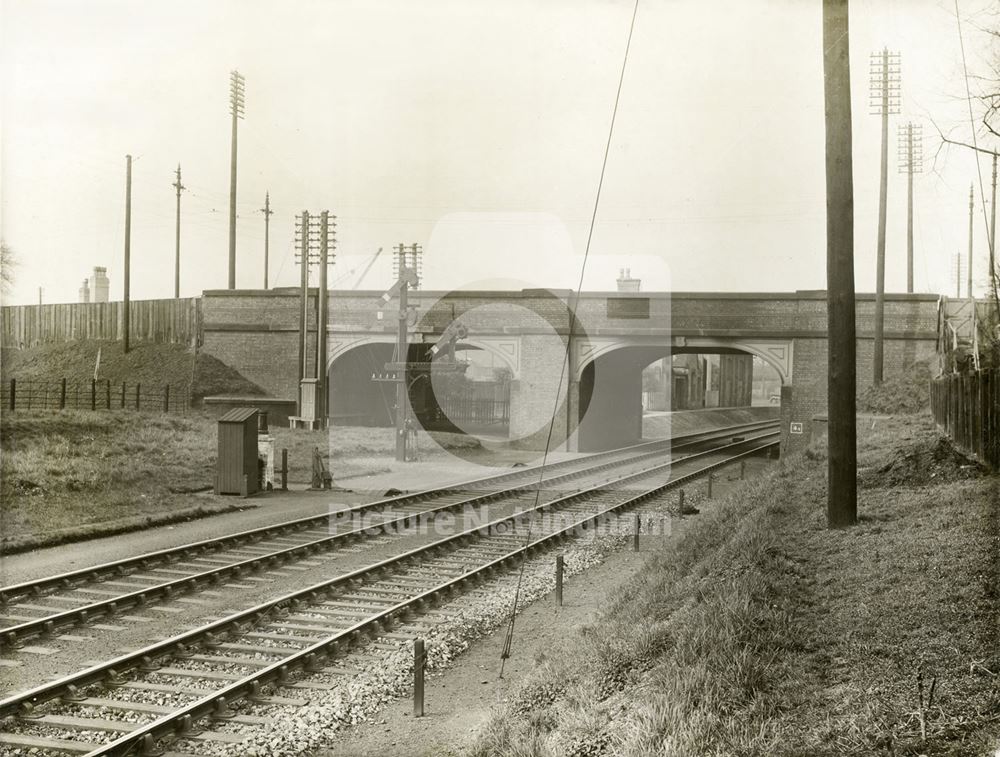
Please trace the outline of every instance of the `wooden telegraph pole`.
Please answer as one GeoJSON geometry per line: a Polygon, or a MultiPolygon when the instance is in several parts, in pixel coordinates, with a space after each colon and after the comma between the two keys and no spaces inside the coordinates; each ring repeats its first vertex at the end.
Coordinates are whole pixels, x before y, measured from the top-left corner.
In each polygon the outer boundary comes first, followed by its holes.
{"type": "MultiPolygon", "coordinates": [[[[402,283],[399,290],[399,306],[396,350],[397,360],[402,366],[396,388],[396,431],[395,460],[400,461],[407,461],[407,427],[406,422],[409,411],[407,377],[406,369],[408,348],[407,337],[408,315],[408,294],[409,284],[405,279],[401,279],[402,283]]],[[[401,243],[398,247],[398,267],[401,278],[407,267],[407,252],[405,246],[401,243]]]]}
{"type": "Polygon", "coordinates": [[[827,514],[829,527],[845,527],[857,522],[856,460],[856,383],[855,300],[853,258],[854,225],[848,12],[848,0],[823,0],[823,35],[825,94],[827,223],[827,298],[829,341],[828,377],[828,415],[829,437],[827,514]]]}
{"type": "Polygon", "coordinates": [[[885,47],[881,53],[872,54],[870,61],[870,103],[873,115],[881,115],[881,159],[877,254],[874,352],[873,350],[873,384],[880,384],[883,379],[883,354],[885,262],[888,148],[888,118],[891,113],[899,113],[899,53],[893,54],[885,47]]]}
{"type": "Polygon", "coordinates": [[[997,152],[994,150],[992,154],[992,182],[991,215],[989,235],[989,285],[992,291],[995,305],[1000,308],[1000,298],[998,298],[997,285],[997,276],[995,246],[996,239],[995,235],[996,231],[996,205],[998,158],[997,152]]]}
{"type": "Polygon", "coordinates": [[[318,294],[317,313],[316,414],[326,428],[328,396],[326,369],[327,351],[328,287],[328,265],[333,262],[332,249],[335,245],[335,222],[331,222],[331,215],[325,210],[321,212],[320,227],[319,289],[318,294]]]}
{"type": "Polygon", "coordinates": [[[181,167],[178,163],[175,182],[172,185],[176,191],[175,243],[175,275],[174,298],[179,298],[180,282],[180,219],[181,197],[181,191],[185,189],[181,182],[181,167]]]}
{"type": "Polygon", "coordinates": [[[235,289],[236,251],[236,210],[237,164],[237,126],[238,120],[244,118],[245,96],[245,79],[237,70],[233,70],[230,75],[231,142],[230,202],[229,215],[229,250],[228,289],[235,289]]]}
{"type": "Polygon", "coordinates": [[[269,284],[269,219],[273,212],[270,208],[269,199],[269,192],[266,192],[265,205],[261,211],[264,215],[265,221],[264,256],[264,271],[263,288],[267,291],[269,284]]]}
{"type": "Polygon", "coordinates": [[[123,352],[128,353],[130,346],[130,245],[131,223],[131,195],[132,173],[132,156],[127,154],[125,222],[124,245],[124,271],[123,294],[123,352]]]}
{"type": "MultiPolygon", "coordinates": [[[[308,211],[303,210],[300,217],[299,238],[300,286],[301,299],[300,314],[300,335],[298,357],[298,376],[299,388],[306,375],[307,345],[308,317],[308,287],[310,248],[310,220],[308,211]]],[[[301,415],[301,389],[300,389],[297,412],[301,415]]]]}
{"type": "Polygon", "coordinates": [[[898,133],[899,142],[898,147],[899,170],[906,173],[907,178],[907,292],[911,294],[914,290],[913,259],[913,175],[922,171],[922,126],[909,122],[904,126],[900,127],[898,133]]]}
{"type": "Polygon", "coordinates": [[[967,264],[967,298],[972,299],[973,267],[973,248],[974,226],[974,184],[970,182],[969,209],[968,253],[967,264]]]}

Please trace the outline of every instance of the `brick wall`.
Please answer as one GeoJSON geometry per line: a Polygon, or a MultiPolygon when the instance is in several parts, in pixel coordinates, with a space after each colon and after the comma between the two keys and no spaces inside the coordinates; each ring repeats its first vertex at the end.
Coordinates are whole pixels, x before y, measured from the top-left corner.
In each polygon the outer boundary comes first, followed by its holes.
{"type": "MultiPolygon", "coordinates": [[[[581,330],[608,335],[678,335],[728,337],[736,339],[775,337],[794,339],[793,387],[790,406],[781,415],[804,424],[804,435],[785,441],[791,451],[809,439],[813,417],[826,413],[826,300],[823,292],[761,294],[655,293],[629,295],[585,292],[578,302],[576,334],[581,330]],[[642,299],[638,305],[609,308],[608,299],[642,299]],[[648,307],[648,318],[622,318],[613,315],[644,313],[648,307]]],[[[571,295],[564,291],[529,290],[521,292],[410,292],[410,303],[417,305],[418,320],[410,341],[433,340],[455,317],[460,317],[473,335],[517,335],[521,344],[520,371],[511,389],[511,436],[529,436],[523,444],[537,444],[547,430],[570,324],[567,304],[571,295]]],[[[204,349],[229,364],[277,397],[296,397],[299,311],[299,293],[296,289],[268,290],[205,291],[202,307],[204,349]]],[[[937,298],[931,295],[886,295],[885,318],[885,375],[890,378],[915,360],[933,354],[936,332],[937,298]]],[[[378,291],[332,292],[329,303],[331,334],[394,334],[396,301],[384,304],[378,291]]],[[[870,383],[874,295],[858,295],[857,310],[859,387],[870,383]]],[[[312,371],[315,351],[315,293],[309,309],[309,364],[312,371]]],[[[556,424],[558,442],[565,438],[567,410],[561,401],[556,424]]]]}
{"type": "MultiPolygon", "coordinates": [[[[826,338],[802,338],[794,340],[793,388],[791,406],[782,408],[783,426],[783,451],[794,452],[806,446],[815,433],[825,432],[826,424],[814,424],[813,418],[827,415],[827,381],[828,351],[826,338]],[[803,423],[804,433],[800,435],[789,435],[788,424],[793,421],[803,423]]],[[[935,354],[935,338],[925,336],[921,338],[902,338],[886,339],[884,346],[884,379],[890,379],[901,374],[915,362],[929,358],[935,354]]],[[[856,341],[856,383],[859,390],[872,384],[874,342],[873,338],[863,337],[856,341]]]]}
{"type": "Polygon", "coordinates": [[[548,431],[548,423],[555,410],[552,444],[554,449],[566,439],[567,417],[568,376],[563,375],[558,395],[559,401],[556,409],[556,400],[564,360],[565,340],[556,335],[521,335],[521,369],[520,378],[512,382],[510,401],[510,437],[518,439],[519,446],[534,449],[544,447],[548,431]]]}
{"type": "MultiPolygon", "coordinates": [[[[298,292],[277,290],[269,291],[224,290],[220,292],[206,292],[203,301],[203,350],[234,368],[275,397],[295,400],[298,395],[298,363],[300,306],[301,302],[298,292]]],[[[310,303],[308,324],[308,363],[310,371],[314,369],[316,344],[315,296],[310,303]]]]}

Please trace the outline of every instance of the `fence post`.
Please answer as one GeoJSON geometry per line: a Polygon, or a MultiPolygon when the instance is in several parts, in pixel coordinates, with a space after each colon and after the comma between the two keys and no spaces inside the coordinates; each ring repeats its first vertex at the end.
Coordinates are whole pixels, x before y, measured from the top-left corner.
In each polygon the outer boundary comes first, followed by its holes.
{"type": "Polygon", "coordinates": [[[287,491],[288,461],[288,452],[287,448],[282,448],[281,477],[281,487],[282,491],[287,491]]]}
{"type": "Polygon", "coordinates": [[[111,411],[111,392],[110,379],[106,379],[106,400],[107,410],[111,411]]]}
{"type": "Polygon", "coordinates": [[[556,556],[555,567],[555,598],[557,606],[563,606],[563,584],[564,562],[564,556],[560,554],[556,556]]]}
{"type": "Polygon", "coordinates": [[[140,393],[141,383],[136,383],[135,404],[135,408],[138,412],[141,406],[140,393]]]}
{"type": "Polygon", "coordinates": [[[169,414],[170,385],[165,385],[164,402],[164,412],[169,414]]]}
{"type": "Polygon", "coordinates": [[[60,391],[60,403],[59,405],[60,409],[65,409],[66,403],[66,390],[67,384],[66,379],[64,376],[61,380],[60,391]]]}
{"type": "Polygon", "coordinates": [[[94,411],[96,410],[96,391],[97,379],[91,379],[91,410],[94,411]]]}
{"type": "Polygon", "coordinates": [[[413,711],[414,717],[424,717],[424,670],[426,658],[424,647],[424,639],[414,639],[414,696],[413,711]]]}
{"type": "Polygon", "coordinates": [[[634,519],[633,551],[638,552],[640,547],[639,543],[640,539],[641,521],[641,514],[636,511],[634,519]]]}
{"type": "Polygon", "coordinates": [[[679,517],[683,518],[684,512],[684,508],[685,490],[681,489],[678,496],[678,511],[679,517]]]}
{"type": "Polygon", "coordinates": [[[16,401],[16,379],[12,378],[10,380],[9,407],[11,411],[15,411],[16,401]]]}

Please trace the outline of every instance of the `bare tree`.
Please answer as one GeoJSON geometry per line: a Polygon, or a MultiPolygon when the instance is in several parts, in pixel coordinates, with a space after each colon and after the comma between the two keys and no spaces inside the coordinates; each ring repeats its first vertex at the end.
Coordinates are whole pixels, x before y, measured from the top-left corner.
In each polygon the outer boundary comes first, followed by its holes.
{"type": "Polygon", "coordinates": [[[0,281],[4,295],[8,292],[14,281],[14,270],[17,264],[17,260],[12,248],[7,245],[4,241],[0,240],[0,281]]]}

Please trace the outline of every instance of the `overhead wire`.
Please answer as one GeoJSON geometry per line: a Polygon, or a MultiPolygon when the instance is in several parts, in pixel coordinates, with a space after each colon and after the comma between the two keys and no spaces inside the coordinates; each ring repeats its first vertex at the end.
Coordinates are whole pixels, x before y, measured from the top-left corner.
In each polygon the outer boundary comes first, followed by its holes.
{"type": "MultiPolygon", "coordinates": [[[[976,164],[980,195],[983,220],[987,238],[992,245],[996,240],[990,240],[990,230],[989,217],[987,213],[985,193],[983,182],[977,135],[972,105],[972,99],[966,57],[959,4],[959,0],[954,0],[956,20],[961,53],[968,111],[976,164]]],[[[993,298],[999,317],[1000,315],[1000,301],[997,290],[997,278],[995,270],[989,270],[989,285],[992,290],[993,298]]],[[[968,294],[971,300],[972,294],[971,288],[968,294]]],[[[967,263],[972,266],[972,259],[967,263]]],[[[971,272],[967,274],[971,279],[971,272]]]]}
{"type": "MultiPolygon", "coordinates": [[[[537,483],[535,489],[534,503],[530,513],[537,511],[541,494],[541,489],[552,440],[556,417],[570,359],[570,353],[578,303],[580,298],[594,231],[621,94],[638,8],[639,0],[635,0],[625,48],[596,192],[577,288],[571,295],[569,314],[570,323],[558,381],[537,483]]],[[[517,582],[502,651],[499,676],[502,680],[506,662],[512,652],[516,618],[527,558],[526,552],[522,552],[517,582]]],[[[525,545],[529,544],[531,538],[532,518],[527,518],[525,545]]]]}

